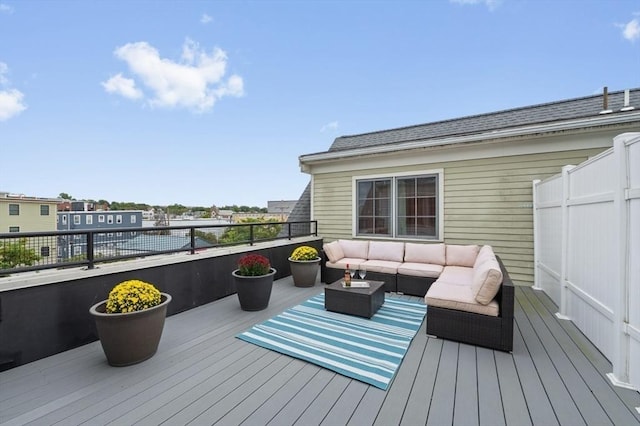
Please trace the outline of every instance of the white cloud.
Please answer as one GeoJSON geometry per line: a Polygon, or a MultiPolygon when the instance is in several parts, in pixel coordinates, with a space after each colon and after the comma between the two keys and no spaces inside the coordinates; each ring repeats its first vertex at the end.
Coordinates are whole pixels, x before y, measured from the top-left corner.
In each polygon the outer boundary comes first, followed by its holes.
{"type": "Polygon", "coordinates": [[[0,121],[6,121],[14,116],[19,114],[27,108],[23,101],[24,95],[19,91],[15,89],[10,89],[8,90],[0,91],[0,121]]]}
{"type": "Polygon", "coordinates": [[[135,87],[135,81],[131,79],[125,78],[120,73],[110,78],[110,79],[105,82],[100,83],[105,89],[109,93],[114,94],[118,94],[126,98],[131,99],[137,99],[142,98],[143,94],[140,90],[135,87]]]}
{"type": "Polygon", "coordinates": [[[494,10],[501,4],[503,0],[448,0],[452,3],[454,3],[464,5],[470,5],[483,4],[487,6],[489,10],[493,11],[494,10]]]}
{"type": "Polygon", "coordinates": [[[211,22],[212,22],[213,18],[209,15],[205,13],[206,14],[203,14],[200,20],[201,23],[203,24],[207,24],[211,22]]]}
{"type": "Polygon", "coordinates": [[[622,34],[625,39],[634,42],[640,38],[640,19],[635,18],[625,24],[619,25],[622,29],[622,34]]]}
{"type": "Polygon", "coordinates": [[[0,13],[3,13],[12,14],[14,11],[13,7],[3,3],[0,3],[0,13]]]}
{"type": "Polygon", "coordinates": [[[339,123],[337,121],[333,121],[322,126],[320,130],[320,132],[323,132],[331,130],[331,131],[336,130],[337,130],[338,126],[339,123]]]}
{"type": "MultiPolygon", "coordinates": [[[[154,107],[180,107],[202,112],[210,110],[218,99],[227,96],[233,96],[238,97],[244,95],[243,78],[237,75],[231,75],[225,82],[225,77],[228,58],[225,52],[219,48],[215,48],[209,53],[201,49],[197,43],[187,38],[183,46],[181,62],[176,62],[169,59],[160,57],[159,51],[146,42],[129,43],[117,48],[114,53],[116,57],[126,62],[137,81],[151,93],[147,103],[154,107]]],[[[127,83],[131,89],[135,89],[135,80],[127,79],[119,75],[119,80],[132,82],[127,83]]],[[[107,89],[106,84],[116,77],[112,77],[109,81],[103,84],[107,89]]]]}
{"type": "Polygon", "coordinates": [[[27,108],[23,101],[24,94],[16,89],[9,88],[9,81],[4,74],[8,74],[9,70],[8,66],[4,63],[0,61],[0,86],[8,88],[5,90],[0,90],[0,121],[5,121],[19,114],[27,108]]]}

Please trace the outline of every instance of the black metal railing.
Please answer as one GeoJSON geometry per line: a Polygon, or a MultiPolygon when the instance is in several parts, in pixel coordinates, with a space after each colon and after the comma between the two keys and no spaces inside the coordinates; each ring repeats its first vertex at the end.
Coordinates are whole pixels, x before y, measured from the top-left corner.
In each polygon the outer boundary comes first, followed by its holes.
{"type": "Polygon", "coordinates": [[[256,222],[232,224],[181,226],[109,228],[47,232],[7,233],[0,234],[0,276],[18,272],[82,266],[92,269],[96,264],[163,254],[187,252],[193,254],[198,251],[219,247],[249,244],[305,236],[317,236],[317,221],[298,221],[294,222],[256,222]]]}

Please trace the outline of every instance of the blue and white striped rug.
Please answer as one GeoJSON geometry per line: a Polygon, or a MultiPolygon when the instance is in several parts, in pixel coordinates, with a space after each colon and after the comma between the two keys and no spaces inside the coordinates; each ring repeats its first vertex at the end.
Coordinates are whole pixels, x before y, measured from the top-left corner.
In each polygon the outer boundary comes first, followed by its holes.
{"type": "Polygon", "coordinates": [[[394,376],[411,342],[421,325],[426,314],[426,304],[386,295],[384,304],[371,319],[330,312],[324,309],[324,294],[320,294],[236,336],[244,341],[313,363],[346,376],[386,390],[394,376]]]}

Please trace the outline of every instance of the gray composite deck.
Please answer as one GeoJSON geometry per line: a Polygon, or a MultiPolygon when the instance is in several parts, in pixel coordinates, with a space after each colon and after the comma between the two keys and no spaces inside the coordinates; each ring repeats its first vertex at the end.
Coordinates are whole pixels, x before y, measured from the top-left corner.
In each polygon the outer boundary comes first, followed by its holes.
{"type": "Polygon", "coordinates": [[[612,386],[604,375],[612,370],[610,364],[570,322],[556,320],[556,307],[543,293],[527,288],[516,288],[516,321],[513,353],[505,353],[429,337],[423,324],[388,391],[381,390],[308,363],[261,348],[234,338],[236,334],[322,291],[322,285],[304,289],[294,287],[289,277],[275,283],[270,305],[266,311],[252,313],[240,311],[236,297],[229,297],[168,318],[158,353],[151,359],[135,366],[120,368],[109,367],[97,342],[0,373],[0,425],[71,425],[187,424],[304,425],[366,425],[373,424],[538,425],[629,425],[640,424],[640,393],[612,386]]]}

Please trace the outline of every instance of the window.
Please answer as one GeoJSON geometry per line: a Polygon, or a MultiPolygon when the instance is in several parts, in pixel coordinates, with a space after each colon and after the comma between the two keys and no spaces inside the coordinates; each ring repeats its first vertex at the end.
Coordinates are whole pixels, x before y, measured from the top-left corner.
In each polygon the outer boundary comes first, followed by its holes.
{"type": "Polygon", "coordinates": [[[10,226],[9,228],[9,232],[12,233],[16,232],[20,232],[20,227],[18,226],[10,226]]]}
{"type": "Polygon", "coordinates": [[[437,171],[423,174],[402,175],[379,177],[354,178],[355,184],[355,197],[357,205],[355,223],[356,235],[414,239],[441,239],[442,191],[440,187],[442,181],[441,172],[437,171]]]}
{"type": "Polygon", "coordinates": [[[50,212],[49,207],[51,206],[47,205],[40,205],[40,215],[43,216],[49,216],[50,212]]]}
{"type": "Polygon", "coordinates": [[[100,223],[104,223],[105,221],[105,216],[103,215],[98,215],[98,222],[100,223]]]}
{"type": "Polygon", "coordinates": [[[113,224],[113,219],[114,221],[113,215],[108,215],[107,218],[107,223],[109,224],[113,224]]]}
{"type": "Polygon", "coordinates": [[[44,247],[40,247],[40,256],[43,257],[49,257],[50,255],[50,248],[47,246],[42,246],[44,247]]]}
{"type": "Polygon", "coordinates": [[[82,255],[82,247],[80,246],[74,246],[73,249],[73,255],[75,256],[82,255]]]}
{"type": "Polygon", "coordinates": [[[19,215],[20,213],[20,205],[18,204],[9,204],[9,215],[19,215]]]}
{"type": "Polygon", "coordinates": [[[135,224],[137,219],[135,215],[132,215],[130,218],[130,222],[131,224],[135,224]]]}
{"type": "Polygon", "coordinates": [[[73,217],[73,221],[74,225],[80,225],[81,223],[81,216],[79,215],[74,215],[73,217]]]}
{"type": "Polygon", "coordinates": [[[122,222],[122,215],[116,215],[116,222],[117,224],[121,224],[122,222]]]}
{"type": "Polygon", "coordinates": [[[87,225],[92,225],[93,221],[93,216],[91,215],[87,215],[85,221],[87,225]]]}

